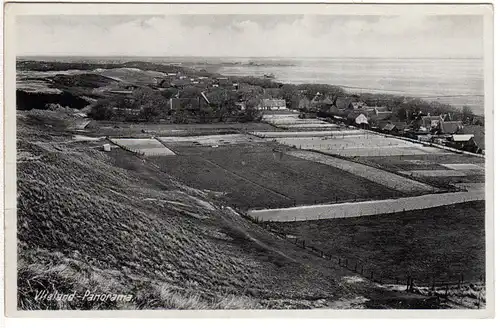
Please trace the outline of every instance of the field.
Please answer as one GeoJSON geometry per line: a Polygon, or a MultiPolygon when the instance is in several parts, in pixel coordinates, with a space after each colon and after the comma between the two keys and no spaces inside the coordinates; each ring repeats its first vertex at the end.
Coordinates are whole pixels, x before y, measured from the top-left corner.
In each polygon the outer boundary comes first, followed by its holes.
{"type": "Polygon", "coordinates": [[[484,201],[478,201],[430,209],[383,215],[355,218],[283,223],[269,223],[273,227],[304,240],[330,254],[346,258],[353,264],[357,261],[365,270],[374,271],[376,275],[393,281],[398,278],[402,281],[409,275],[420,281],[428,282],[434,277],[437,281],[457,278],[462,273],[466,281],[474,280],[479,281],[484,274],[485,258],[485,232],[484,228],[485,206],[484,201]]]}
{"type": "Polygon", "coordinates": [[[463,184],[480,184],[485,182],[485,162],[483,158],[448,152],[441,154],[437,154],[402,156],[393,156],[381,157],[377,156],[356,158],[352,160],[358,163],[363,164],[396,173],[408,175],[425,183],[444,187],[448,185],[463,186],[463,184]]]}
{"type": "MultiPolygon", "coordinates": [[[[28,129],[22,121],[18,126],[18,150],[23,159],[18,164],[17,186],[18,190],[18,307],[26,310],[49,309],[172,309],[299,308],[334,307],[337,300],[354,298],[364,293],[371,294],[375,289],[384,292],[372,285],[362,286],[355,292],[341,285],[341,277],[351,274],[296,248],[290,248],[287,243],[248,221],[226,206],[218,207],[209,194],[178,183],[168,175],[123,149],[117,148],[107,153],[91,149],[87,143],[97,141],[72,141],[71,135],[53,136],[35,129],[28,129]],[[133,302],[79,302],[36,301],[34,297],[39,291],[77,292],[83,294],[86,289],[107,293],[133,294],[133,302]]],[[[370,302],[383,303],[377,300],[372,298],[370,302]]],[[[387,292],[397,298],[399,294],[387,292]]]]}
{"type": "Polygon", "coordinates": [[[152,159],[163,171],[174,176],[181,181],[196,188],[212,190],[225,193],[225,198],[230,204],[244,209],[255,208],[268,208],[285,207],[299,205],[374,198],[378,199],[383,198],[400,197],[404,194],[337,168],[284,154],[284,147],[273,143],[248,143],[233,145],[221,145],[216,148],[196,145],[185,142],[174,142],[168,143],[162,139],[164,143],[178,155],[152,159]]]}
{"type": "Polygon", "coordinates": [[[264,123],[242,123],[186,124],[149,123],[133,123],[94,121],[87,130],[89,134],[99,136],[127,137],[142,138],[152,136],[195,136],[219,134],[230,134],[239,133],[242,131],[274,131],[278,129],[264,123]]]}
{"type": "Polygon", "coordinates": [[[289,113],[283,112],[285,113],[271,114],[263,115],[262,120],[271,124],[277,127],[285,129],[310,129],[327,128],[329,129],[338,127],[338,125],[329,123],[318,119],[300,119],[298,114],[289,113]]]}
{"type": "Polygon", "coordinates": [[[162,142],[166,144],[177,144],[175,143],[193,145],[215,146],[226,145],[243,144],[253,142],[263,142],[263,140],[249,135],[243,134],[225,134],[221,135],[212,135],[192,136],[170,137],[159,137],[158,139],[162,142]]]}
{"type": "Polygon", "coordinates": [[[330,156],[309,151],[295,150],[288,152],[288,154],[295,157],[306,159],[341,169],[347,172],[351,173],[382,185],[409,195],[415,195],[437,191],[437,189],[425,184],[377,168],[330,156]]]}
{"type": "Polygon", "coordinates": [[[346,157],[381,156],[421,155],[426,154],[440,153],[444,151],[437,148],[427,147],[398,139],[369,134],[344,134],[340,133],[338,136],[314,137],[276,138],[277,142],[300,149],[309,150],[307,149],[319,150],[325,153],[346,157]]]}

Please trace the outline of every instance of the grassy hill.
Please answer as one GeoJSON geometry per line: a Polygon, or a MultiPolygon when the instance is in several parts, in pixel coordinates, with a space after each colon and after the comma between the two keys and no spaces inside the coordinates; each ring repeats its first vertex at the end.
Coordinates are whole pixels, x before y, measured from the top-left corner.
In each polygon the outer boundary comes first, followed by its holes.
{"type": "Polygon", "coordinates": [[[430,307],[425,297],[388,291],[362,280],[346,280],[352,273],[336,266],[332,261],[321,259],[281,239],[244,218],[210,193],[186,187],[148,162],[120,149],[107,153],[97,150],[100,141],[74,141],[70,133],[28,124],[20,115],[18,121],[18,223],[18,307],[24,309],[190,309],[355,307],[360,298],[368,307],[430,307]],[[131,302],[109,300],[104,302],[81,299],[72,302],[34,299],[40,291],[83,294],[87,291],[98,294],[109,293],[134,295],[131,302]]]}

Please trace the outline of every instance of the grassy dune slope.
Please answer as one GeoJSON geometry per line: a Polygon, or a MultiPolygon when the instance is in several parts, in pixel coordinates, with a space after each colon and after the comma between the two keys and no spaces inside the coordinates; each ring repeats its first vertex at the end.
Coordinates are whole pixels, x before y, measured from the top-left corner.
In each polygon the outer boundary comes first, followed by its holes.
{"type": "Polygon", "coordinates": [[[230,209],[219,204],[207,194],[184,186],[138,158],[123,151],[123,156],[111,156],[91,148],[92,144],[72,141],[69,135],[51,136],[21,122],[18,129],[18,306],[23,309],[70,309],[201,308],[305,308],[331,306],[333,301],[357,295],[356,287],[365,290],[366,286],[345,288],[339,281],[344,272],[332,269],[332,264],[293,247],[243,218],[230,209]],[[134,294],[133,302],[92,302],[81,300],[70,302],[35,300],[36,293],[42,290],[84,294],[87,289],[94,293],[134,294]]]}

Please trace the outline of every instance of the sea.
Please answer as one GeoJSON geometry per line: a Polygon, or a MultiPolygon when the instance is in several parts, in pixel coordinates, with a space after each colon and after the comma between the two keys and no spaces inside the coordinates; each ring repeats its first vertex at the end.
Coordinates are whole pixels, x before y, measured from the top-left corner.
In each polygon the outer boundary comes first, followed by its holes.
{"type": "MultiPolygon", "coordinates": [[[[246,58],[236,57],[125,57],[57,57],[56,60],[80,61],[118,62],[135,60],[148,61],[169,64],[179,64],[231,76],[252,76],[261,77],[272,74],[276,81],[295,84],[313,83],[338,85],[353,93],[382,93],[402,95],[412,97],[419,97],[429,101],[436,101],[454,106],[461,110],[463,106],[469,106],[476,115],[484,115],[484,83],[483,60],[479,58],[292,58],[250,57],[246,58]]],[[[37,56],[37,59],[48,59],[37,56]]]]}

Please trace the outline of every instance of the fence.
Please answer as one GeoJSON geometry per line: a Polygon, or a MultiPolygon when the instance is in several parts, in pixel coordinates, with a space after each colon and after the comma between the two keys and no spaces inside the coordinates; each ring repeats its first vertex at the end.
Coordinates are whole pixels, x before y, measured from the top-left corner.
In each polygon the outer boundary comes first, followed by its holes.
{"type": "MultiPolygon", "coordinates": [[[[475,285],[484,288],[486,283],[484,274],[475,279],[466,280],[463,273],[457,274],[450,276],[446,279],[439,280],[434,277],[426,279],[416,279],[413,275],[401,276],[390,276],[382,274],[374,266],[368,263],[350,258],[334,255],[316,247],[307,241],[287,234],[283,231],[272,227],[269,223],[253,217],[241,214],[243,216],[262,227],[268,231],[280,237],[286,241],[298,247],[308,251],[314,255],[329,261],[341,268],[346,269],[363,277],[366,279],[378,284],[389,285],[393,285],[406,292],[416,294],[436,297],[440,299],[448,300],[454,288],[460,290],[466,286],[475,285]]],[[[477,297],[477,305],[480,309],[482,302],[481,297],[477,297]]]]}

